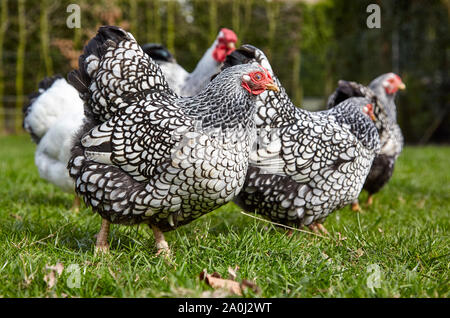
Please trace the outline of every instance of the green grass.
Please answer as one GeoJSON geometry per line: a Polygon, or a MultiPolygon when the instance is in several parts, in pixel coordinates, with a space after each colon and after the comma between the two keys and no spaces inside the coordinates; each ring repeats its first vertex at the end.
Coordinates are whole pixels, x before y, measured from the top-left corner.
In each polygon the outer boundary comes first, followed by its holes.
{"type": "Polygon", "coordinates": [[[111,252],[105,256],[94,256],[95,235],[99,229],[100,217],[84,206],[78,214],[70,211],[73,195],[66,194],[39,178],[34,162],[34,146],[28,136],[0,137],[0,297],[191,297],[212,296],[213,290],[198,278],[204,268],[210,273],[217,272],[226,278],[228,267],[239,266],[237,281],[244,279],[254,280],[261,290],[260,295],[249,291],[244,296],[281,297],[449,297],[449,227],[450,191],[449,168],[450,147],[407,147],[398,161],[393,179],[376,197],[374,205],[360,213],[351,212],[348,207],[334,213],[324,222],[333,239],[325,239],[305,233],[296,233],[291,237],[285,236],[285,231],[270,224],[243,215],[235,205],[230,204],[166,235],[173,253],[172,264],[155,255],[154,240],[148,226],[132,227],[114,225],[110,234],[111,252]],[[51,271],[45,268],[58,263],[64,264],[64,270],[51,289],[43,278],[51,271]],[[80,270],[81,286],[70,288],[68,282],[74,276],[67,270],[70,264],[76,264],[80,270]],[[375,274],[377,268],[380,274],[379,287],[369,288],[367,283],[375,274]]]}

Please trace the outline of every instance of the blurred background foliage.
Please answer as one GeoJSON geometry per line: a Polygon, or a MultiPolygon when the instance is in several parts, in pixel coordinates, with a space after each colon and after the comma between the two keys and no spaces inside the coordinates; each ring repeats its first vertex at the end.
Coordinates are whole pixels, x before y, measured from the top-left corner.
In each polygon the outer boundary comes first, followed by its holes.
{"type": "Polygon", "coordinates": [[[450,138],[450,83],[448,72],[450,52],[449,26],[450,0],[373,0],[369,1],[323,0],[294,1],[230,0],[207,1],[203,0],[102,0],[98,1],[76,0],[0,0],[0,133],[21,133],[21,110],[29,94],[37,89],[37,84],[43,77],[57,73],[64,75],[77,66],[77,60],[86,41],[93,36],[100,25],[109,24],[119,25],[132,32],[140,43],[155,42],[164,44],[175,56],[179,64],[191,72],[204,52],[211,44],[221,27],[233,28],[239,38],[239,44],[250,43],[265,51],[275,71],[296,105],[315,110],[322,109],[328,96],[334,89],[339,79],[352,80],[367,84],[378,75],[391,71],[399,73],[408,88],[397,97],[398,119],[408,143],[449,142],[450,138]],[[367,6],[373,2],[381,7],[381,29],[369,29],[366,24],[367,6]],[[73,2],[81,7],[81,28],[70,29],[66,26],[67,6],[73,2]]]}

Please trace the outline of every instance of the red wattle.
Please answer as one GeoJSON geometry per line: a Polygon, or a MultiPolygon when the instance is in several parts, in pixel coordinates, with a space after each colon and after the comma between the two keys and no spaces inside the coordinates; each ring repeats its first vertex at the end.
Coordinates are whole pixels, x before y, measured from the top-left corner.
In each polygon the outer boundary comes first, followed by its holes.
{"type": "Polygon", "coordinates": [[[246,82],[242,82],[241,85],[241,86],[249,92],[252,93],[251,89],[250,88],[246,82]]]}
{"type": "Polygon", "coordinates": [[[264,92],[266,90],[262,88],[252,89],[254,90],[252,90],[247,83],[243,81],[241,84],[241,86],[245,89],[250,93],[254,95],[258,95],[264,92]]]}
{"type": "Polygon", "coordinates": [[[386,92],[386,93],[390,95],[396,93],[398,89],[396,86],[391,85],[385,88],[386,92]]]}
{"type": "Polygon", "coordinates": [[[213,58],[218,62],[221,63],[225,61],[227,55],[231,54],[235,49],[233,48],[229,48],[224,44],[218,44],[212,54],[213,58]]]}

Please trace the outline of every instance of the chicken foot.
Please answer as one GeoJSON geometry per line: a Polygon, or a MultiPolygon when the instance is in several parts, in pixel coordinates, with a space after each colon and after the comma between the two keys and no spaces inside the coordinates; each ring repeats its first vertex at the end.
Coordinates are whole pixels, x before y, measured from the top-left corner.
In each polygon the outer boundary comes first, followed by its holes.
{"type": "Polygon", "coordinates": [[[163,232],[157,227],[153,225],[150,225],[150,226],[152,230],[156,241],[156,245],[157,251],[156,255],[158,255],[162,253],[168,256],[170,255],[170,251],[169,246],[166,240],[165,240],[163,232]]]}
{"type": "Polygon", "coordinates": [[[95,254],[102,253],[109,253],[109,247],[108,238],[110,230],[110,221],[107,220],[102,218],[102,222],[100,231],[99,232],[96,236],[97,240],[96,241],[95,254]]]}

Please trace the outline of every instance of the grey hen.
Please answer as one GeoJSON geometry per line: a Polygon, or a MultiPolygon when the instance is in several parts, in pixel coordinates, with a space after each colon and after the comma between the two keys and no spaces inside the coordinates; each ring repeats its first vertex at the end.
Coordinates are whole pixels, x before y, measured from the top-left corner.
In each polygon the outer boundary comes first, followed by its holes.
{"type": "MultiPolygon", "coordinates": [[[[371,170],[363,187],[369,192],[368,202],[369,206],[373,201],[373,195],[379,191],[391,178],[394,170],[395,163],[402,150],[404,142],[402,133],[400,128],[396,121],[396,106],[394,101],[397,91],[405,89],[405,85],[399,76],[393,73],[387,73],[378,77],[371,82],[368,87],[358,83],[340,80],[334,93],[329,97],[328,104],[328,109],[334,107],[342,101],[355,96],[361,96],[371,99],[373,104],[377,105],[374,109],[376,112],[377,121],[376,125],[380,136],[381,150],[374,160],[371,170]]],[[[352,205],[352,209],[356,211],[360,209],[357,199],[352,205]]]]}
{"type": "MultiPolygon", "coordinates": [[[[374,158],[379,150],[379,137],[373,121],[374,117],[369,99],[352,97],[331,110],[314,113],[295,107],[273,73],[273,79],[281,89],[280,93],[265,92],[257,97],[256,123],[259,133],[257,146],[251,154],[249,170],[244,187],[234,201],[245,210],[261,214],[273,221],[287,225],[299,227],[304,225],[327,232],[321,224],[331,212],[352,202],[359,195],[374,158]]],[[[272,69],[262,50],[246,45],[231,54],[224,67],[256,61],[272,73],[272,69]]]]}
{"type": "Polygon", "coordinates": [[[71,175],[76,180],[76,190],[92,208],[102,216],[103,222],[97,241],[97,249],[108,250],[107,236],[111,222],[130,225],[140,223],[149,224],[153,230],[159,251],[169,249],[162,232],[171,230],[223,205],[234,198],[243,186],[247,169],[249,152],[254,138],[254,128],[255,96],[267,89],[276,89],[268,74],[257,63],[233,67],[222,73],[199,94],[192,97],[180,98],[170,89],[158,65],[145,54],[130,34],[119,28],[109,26],[100,28],[97,35],[87,45],[79,61],[79,70],[69,73],[69,80],[79,91],[85,103],[87,121],[78,134],[68,167],[71,175]],[[254,81],[255,75],[260,80],[254,81]]]}

